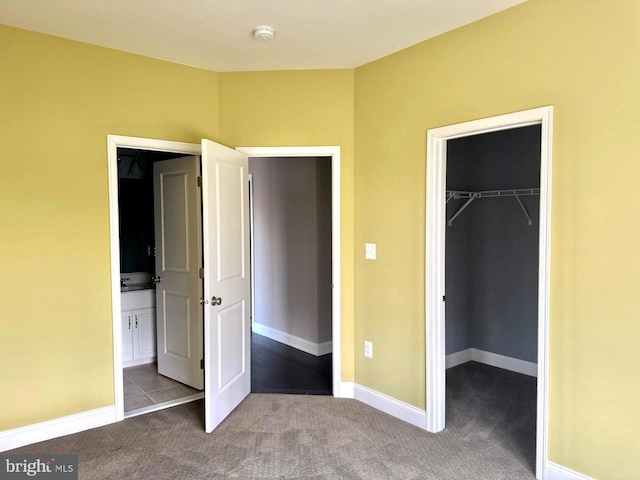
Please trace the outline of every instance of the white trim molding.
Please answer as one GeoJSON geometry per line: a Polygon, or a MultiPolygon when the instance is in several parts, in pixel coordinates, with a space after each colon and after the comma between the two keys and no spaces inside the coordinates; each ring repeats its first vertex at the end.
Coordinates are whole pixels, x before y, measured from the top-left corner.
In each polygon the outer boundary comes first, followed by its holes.
{"type": "Polygon", "coordinates": [[[594,480],[593,478],[580,473],[579,473],[550,461],[547,461],[547,480],[594,480]]]}
{"type": "Polygon", "coordinates": [[[339,390],[337,394],[334,391],[334,397],[339,398],[345,398],[354,399],[354,382],[341,382],[339,386],[339,390]]]}
{"type": "Polygon", "coordinates": [[[176,399],[163,402],[140,408],[126,412],[126,418],[133,418],[133,417],[153,412],[167,408],[181,405],[192,402],[196,400],[202,399],[205,397],[204,392],[199,392],[194,394],[176,399]]]}
{"type": "Polygon", "coordinates": [[[331,157],[332,225],[332,352],[332,374],[333,382],[332,389],[334,396],[338,396],[341,391],[341,148],[337,146],[301,146],[291,147],[236,147],[237,150],[251,157],[331,157]]]}
{"type": "Polygon", "coordinates": [[[124,419],[124,404],[123,381],[121,303],[120,274],[119,208],[118,197],[118,171],[117,152],[118,148],[127,148],[157,151],[182,153],[189,155],[201,155],[201,145],[153,139],[113,135],[107,135],[107,159],[109,202],[110,236],[112,319],[113,324],[114,384],[116,422],[124,419]]]}
{"type": "Polygon", "coordinates": [[[446,355],[446,369],[451,368],[470,361],[474,361],[525,375],[537,377],[537,364],[535,363],[491,352],[473,348],[469,348],[461,351],[446,355]]]}
{"type": "Polygon", "coordinates": [[[17,448],[34,443],[48,440],[54,438],[67,435],[102,426],[115,422],[116,418],[115,406],[112,405],[67,416],[18,428],[0,432],[0,451],[5,451],[17,448]]]}
{"type": "Polygon", "coordinates": [[[452,368],[468,362],[472,361],[472,348],[468,348],[463,350],[446,355],[445,360],[446,369],[452,368]]]}
{"type": "Polygon", "coordinates": [[[254,321],[252,325],[252,331],[257,334],[271,339],[315,356],[319,356],[331,353],[332,342],[315,343],[280,330],[272,328],[254,321]]]}
{"type": "Polygon", "coordinates": [[[447,142],[452,139],[533,125],[541,125],[541,153],[538,292],[538,332],[536,462],[536,478],[544,480],[546,476],[548,432],[548,373],[550,264],[551,230],[551,184],[553,115],[553,106],[548,106],[427,130],[426,187],[426,208],[425,237],[426,241],[425,262],[426,284],[425,290],[426,380],[427,429],[434,433],[445,428],[445,309],[444,305],[445,285],[445,209],[447,142]]]}
{"type": "Polygon", "coordinates": [[[354,386],[354,398],[359,401],[401,420],[423,429],[426,422],[426,412],[418,408],[369,388],[355,383],[354,386]]]}

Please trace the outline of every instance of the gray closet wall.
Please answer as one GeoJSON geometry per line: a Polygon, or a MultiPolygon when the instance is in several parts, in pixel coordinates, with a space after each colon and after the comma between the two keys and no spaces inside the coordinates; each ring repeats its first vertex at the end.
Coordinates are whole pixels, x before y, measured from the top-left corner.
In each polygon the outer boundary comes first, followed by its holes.
{"type": "MultiPolygon", "coordinates": [[[[537,319],[539,195],[521,198],[533,222],[530,226],[515,197],[476,199],[446,230],[446,354],[454,353],[471,347],[532,362],[537,362],[537,319]]],[[[479,191],[540,187],[540,126],[531,126],[452,140],[447,144],[447,190],[479,191]]],[[[455,213],[465,200],[452,200],[447,205],[447,219],[455,213]]]]}

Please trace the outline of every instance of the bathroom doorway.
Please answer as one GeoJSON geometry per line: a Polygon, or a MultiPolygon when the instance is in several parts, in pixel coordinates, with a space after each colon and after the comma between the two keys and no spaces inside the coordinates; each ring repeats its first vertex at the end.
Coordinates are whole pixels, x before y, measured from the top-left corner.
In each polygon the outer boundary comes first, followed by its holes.
{"type": "Polygon", "coordinates": [[[128,148],[117,148],[118,179],[118,203],[120,242],[120,278],[122,309],[122,349],[124,416],[130,417],[202,398],[204,385],[201,365],[203,337],[202,322],[199,305],[191,306],[187,303],[189,298],[201,298],[202,280],[188,272],[198,271],[202,261],[201,223],[199,221],[201,202],[196,183],[200,173],[200,157],[182,153],[128,148]],[[182,265],[186,260],[193,265],[182,265]]]}

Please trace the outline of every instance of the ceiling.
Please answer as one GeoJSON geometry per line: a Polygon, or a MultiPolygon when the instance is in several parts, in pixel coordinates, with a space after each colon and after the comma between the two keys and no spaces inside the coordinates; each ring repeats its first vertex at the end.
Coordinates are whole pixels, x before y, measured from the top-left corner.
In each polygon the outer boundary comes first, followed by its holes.
{"type": "Polygon", "coordinates": [[[182,0],[0,0],[0,23],[21,28],[183,64],[216,71],[353,68],[515,5],[526,0],[182,0]],[[252,38],[253,29],[260,25],[270,25],[276,29],[275,40],[259,41],[252,38]]]}

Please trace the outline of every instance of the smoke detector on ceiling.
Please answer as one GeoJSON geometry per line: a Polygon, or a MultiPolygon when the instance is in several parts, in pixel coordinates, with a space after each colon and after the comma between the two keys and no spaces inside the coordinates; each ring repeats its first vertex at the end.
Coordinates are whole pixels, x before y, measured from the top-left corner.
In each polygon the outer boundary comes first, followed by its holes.
{"type": "Polygon", "coordinates": [[[273,27],[264,25],[266,26],[259,26],[254,29],[254,37],[258,40],[269,40],[273,39],[275,35],[275,31],[273,27]]]}

